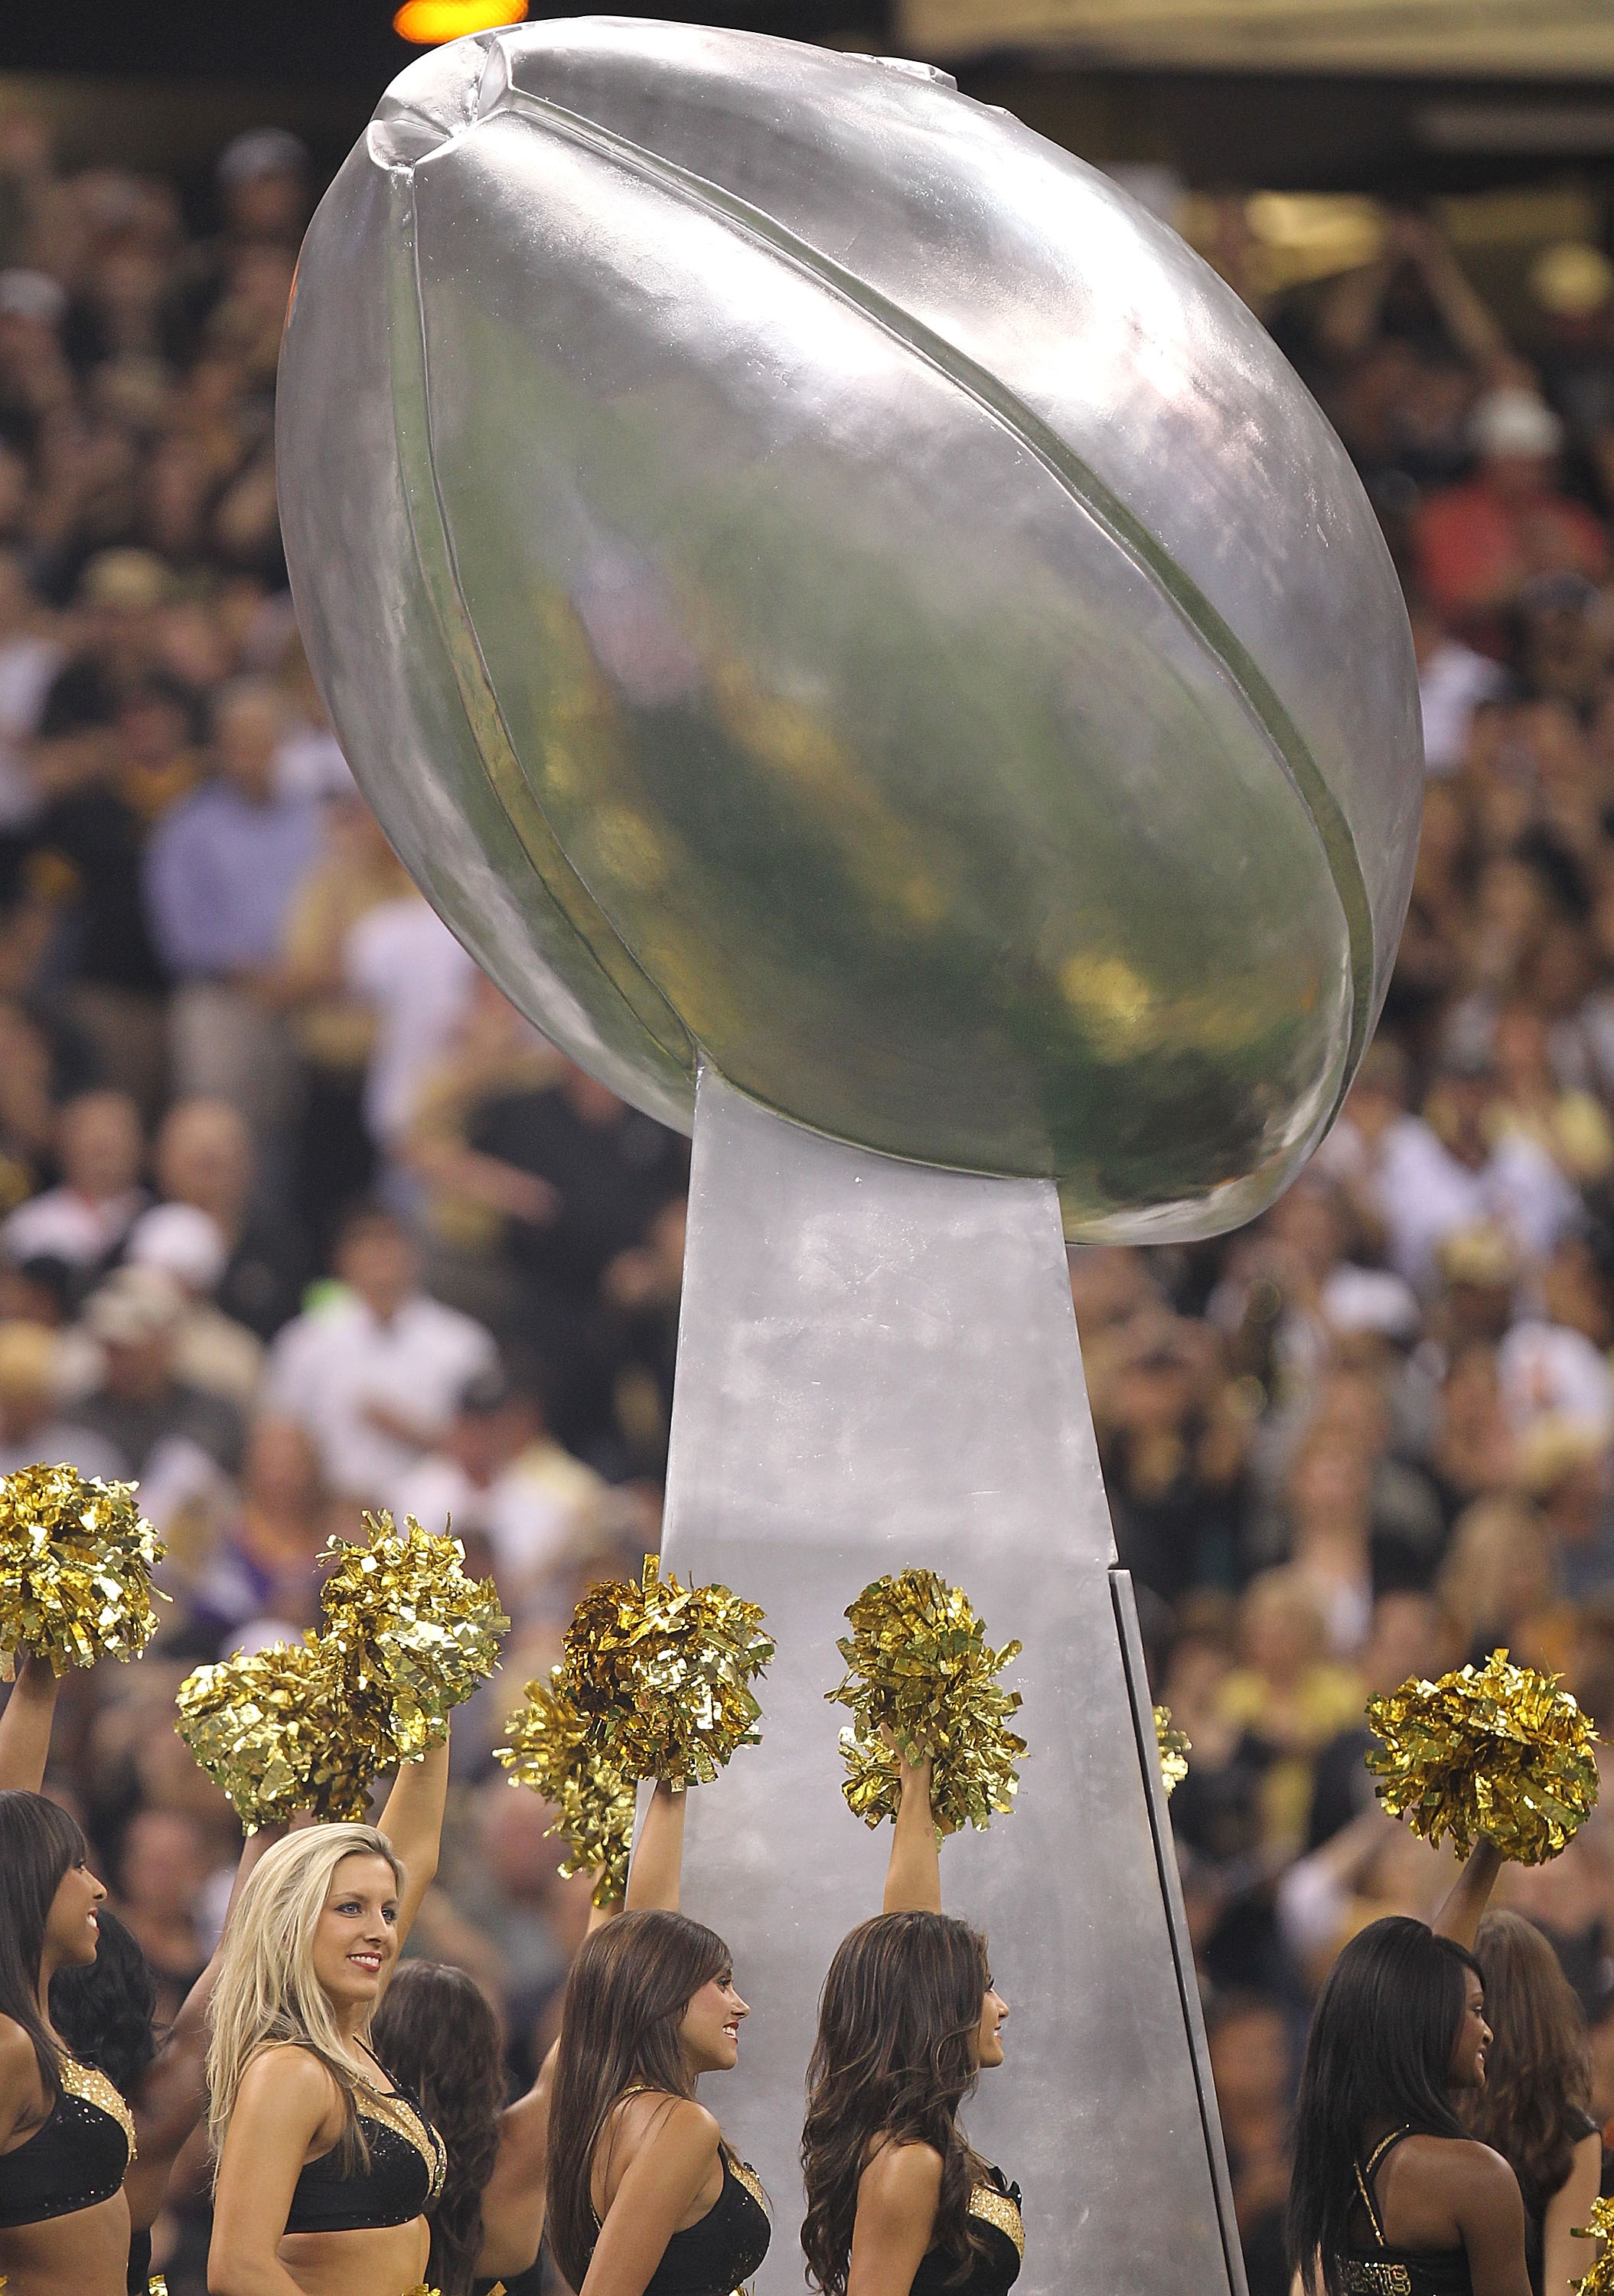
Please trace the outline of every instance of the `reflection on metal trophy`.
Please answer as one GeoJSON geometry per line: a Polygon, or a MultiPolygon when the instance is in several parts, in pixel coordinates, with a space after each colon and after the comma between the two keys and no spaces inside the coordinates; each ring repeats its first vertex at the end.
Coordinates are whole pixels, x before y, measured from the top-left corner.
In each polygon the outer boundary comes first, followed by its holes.
{"type": "Polygon", "coordinates": [[[1258,324],[1178,239],[1092,170],[922,67],[687,27],[595,18],[458,41],[402,74],[323,202],[305,245],[283,360],[278,454],[286,546],[310,659],[355,773],[416,880],[487,971],[557,1043],[636,1104],[696,1134],[669,1491],[668,1559],[763,1601],[778,1642],[762,1746],[695,1797],[685,1903],[729,1938],[756,2017],[725,2121],[763,2172],[776,2217],[764,2291],[799,2287],[797,2143],[816,1990],[839,1936],[877,1906],[883,1849],[841,1803],[830,1686],[844,1604],[880,1570],[924,1564],[967,1585],[997,1641],[1018,1636],[1027,1756],[1017,1815],[946,1849],[947,1905],[985,1925],[1013,2015],[1009,2060],[969,2109],[971,2135],[1026,2190],[1025,2291],[1163,2295],[1242,2285],[1127,1585],[1116,1570],[1066,1282],[1062,1238],[1189,1239],[1249,1219],[1292,1177],[1337,1111],[1387,986],[1415,853],[1421,761],[1411,642],[1387,551],[1341,447],[1258,324]]]}

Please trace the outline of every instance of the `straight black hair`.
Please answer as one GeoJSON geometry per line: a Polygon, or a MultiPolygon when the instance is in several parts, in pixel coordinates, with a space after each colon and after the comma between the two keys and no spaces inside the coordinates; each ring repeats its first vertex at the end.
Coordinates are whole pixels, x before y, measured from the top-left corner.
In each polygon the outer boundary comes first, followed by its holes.
{"type": "Polygon", "coordinates": [[[45,1932],[52,1904],[61,1881],[71,1869],[87,1862],[88,1848],[78,1823],[57,1804],[38,1794],[21,1789],[0,1790],[0,2013],[20,2025],[32,2044],[47,2103],[53,2106],[61,2095],[60,2052],[39,2011],[38,1990],[45,1932]]]}
{"type": "Polygon", "coordinates": [[[1357,2202],[1356,2165],[1365,2160],[1365,2132],[1372,2123],[1458,2139],[1468,2135],[1450,2100],[1450,2067],[1463,2013],[1466,1972],[1484,1978],[1476,1956],[1415,1919],[1394,1915],[1372,1923],[1347,1945],[1335,1963],[1314,2012],[1296,2109],[1294,2157],[1287,2219],[1289,2258],[1308,2296],[1345,2296],[1342,2264],[1353,2206],[1357,2202]]]}

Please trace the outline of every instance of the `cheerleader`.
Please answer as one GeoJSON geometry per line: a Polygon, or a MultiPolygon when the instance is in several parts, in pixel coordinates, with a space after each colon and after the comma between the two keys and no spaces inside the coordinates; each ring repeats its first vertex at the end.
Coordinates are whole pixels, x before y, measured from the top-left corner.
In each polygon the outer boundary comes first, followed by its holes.
{"type": "MultiPolygon", "coordinates": [[[[94,1941],[89,1954],[47,1952],[51,1922],[46,1918],[37,1996],[39,2031],[7,2010],[4,2018],[34,2044],[31,2057],[22,2055],[13,2031],[0,2037],[11,2042],[21,2083],[11,2127],[15,2144],[0,2146],[0,2267],[12,2269],[12,2287],[26,2287],[23,2267],[53,2274],[61,2251],[62,2276],[40,2280],[41,2288],[78,2289],[68,2259],[117,2214],[107,2182],[119,2143],[105,2118],[118,2124],[125,2155],[119,2186],[129,2224],[125,2267],[127,2286],[143,2296],[149,2275],[151,2234],[175,2161],[204,2111],[205,2012],[218,1962],[209,1962],[160,2045],[152,2025],[154,1990],[141,1948],[105,1905],[98,1882],[93,1897],[94,1941]],[[85,2190],[98,2215],[80,2224],[81,2207],[61,2205],[80,2191],[70,2174],[61,2190],[50,2162],[80,2122],[90,2138],[87,2155],[104,2156],[109,2167],[85,2190]],[[48,2088],[38,2046],[55,2058],[56,2085],[48,2088]]],[[[48,1660],[24,1654],[0,1726],[0,1797],[23,1851],[12,1877],[22,1903],[0,1894],[6,1937],[18,1942],[25,1963],[35,1953],[30,1894],[78,1889],[71,1870],[88,1855],[75,1829],[64,1830],[60,1811],[39,1796],[48,1757],[58,1680],[48,1660]],[[43,1855],[46,1864],[30,1886],[29,1866],[43,1855]]],[[[267,1844],[254,1838],[244,1849],[235,1890],[267,1844]]]]}
{"type": "Polygon", "coordinates": [[[762,2264],[770,2230],[760,2185],[724,2139],[718,2122],[694,2095],[700,2075],[732,2070],[738,2060],[740,2029],[750,2010],[734,1987],[732,1956],[720,1937],[677,1912],[686,1794],[658,1784],[631,1864],[624,1913],[587,1937],[572,1966],[564,1998],[548,2132],[548,2237],[558,2267],[579,2296],[731,2296],[762,2264]]]}
{"type": "Polygon", "coordinates": [[[811,2280],[827,2296],[1004,2296],[1018,2276],[1024,2248],[1018,2189],[973,2152],[958,2126],[958,2112],[981,2070],[1002,2065],[1006,2005],[993,1983],[983,1935],[942,1911],[938,1834],[930,1802],[931,1764],[899,1762],[900,1798],[881,1914],[850,1932],[837,1951],[825,1980],[808,2079],[809,2097],[801,2149],[807,2208],[800,2235],[811,2280]]]}
{"type": "Polygon", "coordinates": [[[428,2214],[442,2192],[446,2163],[442,2138],[371,2047],[370,2025],[437,1863],[449,1759],[447,1742],[400,1769],[380,1826],[327,1823],[289,1835],[268,1850],[243,1889],[225,1937],[210,2016],[209,2126],[217,2163],[209,2273],[210,2296],[395,2296],[422,2281],[430,2245],[428,2214]]]}
{"type": "Polygon", "coordinates": [[[1372,2296],[1393,2289],[1404,2296],[1530,2296],[1520,2186],[1506,2159],[1468,2132],[1461,2109],[1484,2090],[1492,2036],[1486,2014],[1484,1970],[1471,1947],[1501,1858],[1481,1841],[1433,1926],[1399,1915],[1372,1923],[1341,1951],[1314,2012],[1295,2119],[1295,2155],[1288,2218],[1290,2259],[1307,2296],[1372,2296]]]}

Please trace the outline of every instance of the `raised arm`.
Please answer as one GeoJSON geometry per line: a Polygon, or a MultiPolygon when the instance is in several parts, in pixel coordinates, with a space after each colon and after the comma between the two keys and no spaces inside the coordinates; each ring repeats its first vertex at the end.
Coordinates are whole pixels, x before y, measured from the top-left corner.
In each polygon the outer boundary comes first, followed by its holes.
{"type": "Polygon", "coordinates": [[[531,2267],[537,2256],[545,2220],[549,2108],[558,2042],[548,2050],[533,2087],[500,2114],[496,2162],[482,2195],[482,2243],[475,2266],[478,2279],[515,2278],[531,2267]]]}
{"type": "Polygon", "coordinates": [[[942,1911],[938,1835],[933,1815],[930,1796],[932,1762],[929,1758],[912,1767],[897,1753],[901,1798],[895,1825],[882,1906],[882,1912],[942,1911]]]}
{"type": "Polygon", "coordinates": [[[1575,2231],[1590,2225],[1592,2209],[1599,2195],[1602,2169],[1602,2135],[1594,2132],[1577,2142],[1567,2181],[1548,2202],[1544,2218],[1542,2281],[1543,2296],[1571,2296],[1576,2284],[1589,2272],[1602,2251],[1600,2243],[1574,2238],[1575,2231]]]}
{"type": "Polygon", "coordinates": [[[416,1761],[401,1764],[380,1821],[380,1829],[391,1843],[404,1866],[406,1878],[399,1905],[397,1929],[400,1949],[437,1871],[448,1784],[448,1747],[447,1738],[416,1761]]]}
{"type": "Polygon", "coordinates": [[[1479,1925],[1503,1862],[1502,1853],[1483,1837],[1476,1845],[1431,1923],[1435,1934],[1450,1939],[1472,1952],[1479,1925]]]}
{"type": "Polygon", "coordinates": [[[266,1849],[285,1829],[273,1826],[249,1836],[242,1849],[219,1939],[211,1958],[191,1988],[143,2082],[135,2112],[138,2152],[126,2177],[125,2188],[135,2230],[148,2229],[161,2209],[174,2165],[207,2108],[206,2061],[208,2044],[208,2009],[217,1980],[225,1934],[242,1887],[266,1849]]]}
{"type": "Polygon", "coordinates": [[[22,1789],[37,1793],[41,1790],[47,1762],[59,1681],[49,1660],[25,1652],[18,1655],[15,1677],[4,1712],[0,1714],[0,1789],[22,1789]]]}
{"type": "Polygon", "coordinates": [[[626,1911],[679,1910],[685,1810],[689,1789],[675,1792],[663,1783],[657,1783],[640,1836],[632,1854],[625,1900],[626,1911]]]}

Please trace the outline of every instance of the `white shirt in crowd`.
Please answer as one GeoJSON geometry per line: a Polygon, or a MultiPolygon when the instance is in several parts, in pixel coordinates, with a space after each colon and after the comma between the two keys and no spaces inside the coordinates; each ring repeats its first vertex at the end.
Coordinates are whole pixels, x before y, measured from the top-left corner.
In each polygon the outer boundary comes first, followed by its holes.
{"type": "Polygon", "coordinates": [[[283,799],[348,800],[357,798],[358,791],[338,742],[330,729],[306,725],[299,725],[283,739],[274,754],[274,766],[275,795],[283,799]]]}
{"type": "Polygon", "coordinates": [[[420,1456],[413,1447],[373,1423],[365,1414],[375,1404],[422,1428],[429,1439],[446,1427],[462,1390],[474,1376],[496,1365],[496,1348],[491,1334],[477,1322],[422,1293],[410,1300],[384,1324],[360,1299],[346,1294],[296,1318],[283,1329],[270,1347],[261,1407],[292,1418],[304,1427],[317,1447],[326,1480],[336,1493],[373,1506],[385,1505],[420,1456]]]}
{"type": "Polygon", "coordinates": [[[468,1004],[477,971],[471,959],[423,898],[414,894],[379,904],[358,920],[348,935],[343,957],[347,984],[377,1015],[377,1035],[365,1086],[364,1116],[373,1137],[386,1149],[409,1125],[423,1076],[445,1055],[468,1004]]]}
{"type": "Polygon", "coordinates": [[[37,816],[43,805],[40,791],[29,769],[25,743],[37,729],[51,685],[64,658],[64,651],[55,641],[42,636],[20,635],[0,643],[0,829],[19,829],[37,816]]]}
{"type": "Polygon", "coordinates": [[[449,1519],[456,1536],[477,1531],[488,1538],[501,1591],[517,1602],[533,1591],[579,1537],[592,1527],[604,1486],[600,1475],[547,1438],[530,1445],[486,1488],[475,1485],[457,1461],[439,1453],[422,1459],[401,1478],[389,1501],[397,1521],[413,1515],[429,1529],[440,1530],[449,1519]]]}
{"type": "Polygon", "coordinates": [[[1497,1367],[1503,1404],[1515,1431],[1524,1435],[1543,1421],[1566,1421],[1605,1439],[1614,1433],[1614,1379],[1604,1354],[1580,1331],[1531,1318],[1516,1323],[1503,1338],[1497,1351],[1497,1367]]]}
{"type": "Polygon", "coordinates": [[[1476,709],[1499,693],[1506,679],[1500,665],[1449,637],[1441,642],[1419,673],[1426,769],[1432,775],[1443,776],[1456,772],[1464,762],[1472,721],[1476,709]]]}
{"type": "Polygon", "coordinates": [[[134,1189],[109,1198],[91,1199],[70,1187],[61,1185],[23,1202],[0,1226],[0,1247],[14,1264],[37,1257],[55,1257],[74,1267],[94,1267],[116,1247],[148,1201],[143,1190],[134,1189]]]}
{"type": "Polygon", "coordinates": [[[1389,1232],[1389,1256],[1392,1266],[1416,1291],[1427,1292],[1435,1277],[1435,1253],[1446,1238],[1491,1222],[1510,1234],[1522,1256],[1532,1262],[1544,1258],[1576,1218],[1579,1198],[1546,1151],[1522,1132],[1509,1133],[1496,1143],[1483,1167],[1474,1171],[1453,1155],[1422,1119],[1406,1115],[1389,1127],[1381,1144],[1369,1181],[1389,1232]]]}

